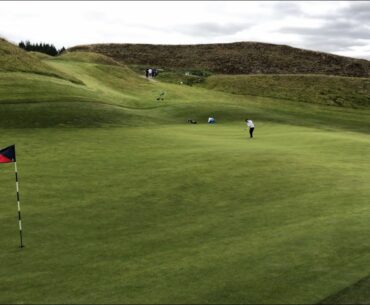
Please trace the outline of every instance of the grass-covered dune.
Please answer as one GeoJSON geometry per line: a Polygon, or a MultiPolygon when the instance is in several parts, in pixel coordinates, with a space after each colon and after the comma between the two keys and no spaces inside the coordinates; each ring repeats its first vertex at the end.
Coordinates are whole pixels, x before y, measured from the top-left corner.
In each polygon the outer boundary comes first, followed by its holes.
{"type": "Polygon", "coordinates": [[[57,60],[61,59],[64,61],[73,61],[82,62],[93,63],[109,65],[120,65],[120,63],[114,60],[110,57],[106,56],[102,54],[91,52],[71,52],[65,51],[65,52],[56,58],[57,60]]]}
{"type": "Polygon", "coordinates": [[[29,51],[28,54],[31,54],[37,57],[41,60],[50,59],[52,58],[52,56],[47,54],[35,51],[29,51]]]}
{"type": "Polygon", "coordinates": [[[370,82],[369,78],[358,78],[317,75],[240,75],[236,76],[224,75],[214,75],[206,78],[202,84],[205,88],[223,91],[235,94],[262,96],[280,99],[285,99],[300,102],[348,107],[366,107],[370,106],[370,82]]]}
{"type": "Polygon", "coordinates": [[[79,81],[71,76],[69,76],[57,70],[55,70],[42,61],[42,57],[46,57],[44,55],[34,54],[37,52],[31,52],[29,53],[21,49],[7,41],[1,38],[0,39],[0,72],[23,72],[51,76],[59,78],[64,79],[77,83],[79,83],[79,81]]]}
{"type": "Polygon", "coordinates": [[[19,250],[13,164],[1,164],[0,179],[0,303],[76,303],[83,304],[106,303],[211,303],[295,304],[332,303],[368,303],[370,219],[369,199],[370,163],[370,108],[340,107],[311,103],[219,91],[198,86],[187,86],[147,80],[123,65],[104,60],[94,54],[66,55],[40,61],[50,69],[78,80],[78,83],[33,71],[21,72],[0,71],[0,148],[16,143],[25,248],[19,250]],[[256,125],[255,138],[250,141],[243,119],[251,117],[256,125]],[[216,125],[205,124],[209,115],[216,116],[216,125]],[[196,125],[186,124],[188,118],[198,120],[196,125]],[[158,101],[157,96],[163,92],[165,99],[158,101]]]}
{"type": "Polygon", "coordinates": [[[216,73],[229,74],[319,74],[364,77],[369,76],[370,61],[362,60],[325,53],[295,48],[288,46],[254,42],[238,42],[236,43],[188,45],[161,45],[139,44],[99,44],[75,46],[68,50],[73,51],[83,51],[100,53],[113,58],[118,61],[128,64],[154,66],[158,68],[173,69],[202,69],[216,73]]]}

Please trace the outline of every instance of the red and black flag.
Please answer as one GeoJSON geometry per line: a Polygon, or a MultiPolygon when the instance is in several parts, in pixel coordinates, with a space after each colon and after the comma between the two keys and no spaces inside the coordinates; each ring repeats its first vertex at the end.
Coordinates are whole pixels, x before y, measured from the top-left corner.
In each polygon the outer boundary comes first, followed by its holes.
{"type": "Polygon", "coordinates": [[[12,145],[0,150],[0,163],[14,163],[15,169],[16,190],[17,197],[18,213],[19,230],[20,234],[20,247],[22,248],[24,247],[23,242],[22,226],[21,219],[20,201],[18,180],[18,176],[16,158],[15,149],[15,145],[12,145]]]}
{"type": "Polygon", "coordinates": [[[16,162],[15,147],[15,145],[11,145],[11,146],[5,148],[1,150],[0,151],[0,163],[5,163],[16,162]]]}

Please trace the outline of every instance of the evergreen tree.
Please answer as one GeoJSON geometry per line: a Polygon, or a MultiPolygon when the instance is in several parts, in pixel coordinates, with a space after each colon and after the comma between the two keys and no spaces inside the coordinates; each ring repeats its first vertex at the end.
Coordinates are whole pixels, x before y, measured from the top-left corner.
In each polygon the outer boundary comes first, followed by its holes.
{"type": "Polygon", "coordinates": [[[25,46],[25,50],[27,51],[31,51],[31,45],[30,41],[26,41],[25,46]]]}
{"type": "Polygon", "coordinates": [[[25,47],[26,47],[24,42],[22,40],[19,44],[19,47],[23,49],[25,49],[25,47]]]}
{"type": "Polygon", "coordinates": [[[64,51],[65,53],[65,49],[66,50],[64,46],[59,50],[59,52],[57,53],[62,54],[64,51]]]}
{"type": "Polygon", "coordinates": [[[35,51],[47,54],[53,56],[55,56],[65,51],[65,49],[64,47],[58,51],[56,47],[52,44],[44,43],[37,43],[33,44],[29,41],[23,42],[22,40],[19,44],[19,47],[27,51],[35,51]]]}

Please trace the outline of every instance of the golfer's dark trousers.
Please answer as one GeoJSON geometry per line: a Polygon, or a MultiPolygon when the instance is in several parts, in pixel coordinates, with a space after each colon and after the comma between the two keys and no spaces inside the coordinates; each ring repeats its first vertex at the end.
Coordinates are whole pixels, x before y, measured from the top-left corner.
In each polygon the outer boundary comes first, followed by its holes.
{"type": "Polygon", "coordinates": [[[251,138],[253,138],[253,135],[254,127],[249,129],[250,137],[251,138]]]}

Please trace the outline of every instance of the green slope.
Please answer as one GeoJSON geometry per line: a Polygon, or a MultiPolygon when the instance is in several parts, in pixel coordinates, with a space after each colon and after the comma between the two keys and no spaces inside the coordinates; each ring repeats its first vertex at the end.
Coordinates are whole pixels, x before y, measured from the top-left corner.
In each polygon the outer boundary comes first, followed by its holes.
{"type": "Polygon", "coordinates": [[[47,54],[35,51],[30,51],[26,54],[31,54],[36,56],[37,57],[41,60],[50,59],[52,59],[52,56],[47,54]]]}
{"type": "MultiPolygon", "coordinates": [[[[147,82],[139,77],[129,69],[101,55],[85,54],[79,58],[68,54],[40,62],[31,57],[33,65],[28,67],[27,73],[18,72],[0,71],[0,107],[6,116],[1,120],[0,125],[4,127],[40,127],[73,126],[84,127],[118,123],[122,125],[133,124],[139,120],[148,121],[145,117],[134,109],[144,107],[145,103],[140,106],[140,101],[138,96],[125,92],[121,89],[129,88],[132,92],[143,86],[148,86],[147,82]],[[50,71],[55,71],[64,78],[43,74],[39,67],[45,67],[50,71]],[[75,82],[68,81],[71,79],[75,80],[75,82]]],[[[152,98],[152,104],[155,105],[154,92],[152,98]]]]}
{"type": "Polygon", "coordinates": [[[32,73],[50,76],[68,80],[72,82],[79,83],[78,80],[59,71],[53,69],[42,61],[40,55],[33,54],[35,52],[29,53],[23,50],[1,38],[0,39],[0,72],[23,72],[32,73]]]}
{"type": "Polygon", "coordinates": [[[249,76],[241,75],[235,76],[219,75],[215,75],[207,78],[202,84],[205,88],[239,94],[262,96],[280,99],[285,99],[300,102],[348,107],[366,107],[370,106],[370,80],[367,78],[357,78],[313,75],[257,75],[249,76]]]}
{"type": "MultiPolygon", "coordinates": [[[[179,85],[146,80],[127,68],[91,55],[42,60],[49,68],[79,80],[83,85],[33,72],[0,72],[0,147],[16,143],[20,182],[25,248],[18,249],[16,207],[14,200],[14,176],[12,164],[1,164],[0,221],[0,303],[159,303],[264,303],[317,303],[339,293],[370,274],[369,261],[370,211],[368,206],[370,171],[369,145],[370,111],[368,107],[357,109],[246,95],[179,85]],[[250,116],[256,124],[255,139],[249,141],[243,119],[250,116]],[[208,115],[216,116],[216,125],[205,124],[208,115]],[[188,118],[197,119],[198,125],[185,124],[188,118]],[[165,101],[157,101],[156,96],[165,91],[165,101]]],[[[370,302],[365,288],[347,294],[346,302],[357,301],[370,302]]]]}
{"type": "Polygon", "coordinates": [[[60,59],[64,61],[72,61],[81,62],[92,63],[110,65],[121,65],[120,63],[107,56],[101,54],[90,52],[70,52],[66,51],[61,55],[56,58],[56,59],[60,59]]]}

